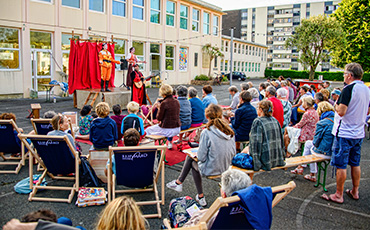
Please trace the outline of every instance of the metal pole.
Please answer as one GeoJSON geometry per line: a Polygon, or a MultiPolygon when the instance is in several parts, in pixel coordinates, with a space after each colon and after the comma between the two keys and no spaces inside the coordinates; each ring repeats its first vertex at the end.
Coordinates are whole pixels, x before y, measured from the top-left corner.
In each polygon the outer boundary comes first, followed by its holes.
{"type": "Polygon", "coordinates": [[[233,41],[234,27],[232,27],[231,30],[231,35],[230,50],[230,87],[232,84],[232,79],[233,73],[232,75],[233,69],[233,54],[234,48],[233,41]]]}

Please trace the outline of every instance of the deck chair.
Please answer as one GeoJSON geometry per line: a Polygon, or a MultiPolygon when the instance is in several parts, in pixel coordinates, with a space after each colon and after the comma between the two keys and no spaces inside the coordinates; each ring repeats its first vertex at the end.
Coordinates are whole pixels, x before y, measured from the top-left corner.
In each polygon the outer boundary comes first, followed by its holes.
{"type": "Polygon", "coordinates": [[[31,122],[35,132],[35,134],[40,135],[47,135],[48,132],[53,131],[53,129],[51,123],[51,119],[35,119],[31,118],[31,122]]]}
{"type": "Polygon", "coordinates": [[[32,191],[29,196],[29,201],[43,201],[64,202],[71,203],[72,200],[75,193],[79,188],[79,167],[80,161],[78,153],[74,148],[67,136],[57,136],[35,135],[22,135],[24,134],[18,136],[31,153],[29,161],[30,163],[29,169],[30,183],[30,188],[32,191]],[[53,190],[62,190],[69,191],[68,198],[37,197],[36,196],[38,189],[53,190]],[[49,175],[52,179],[71,180],[75,183],[71,187],[63,186],[39,186],[46,175],[49,175]],[[40,177],[39,182],[34,185],[32,181],[33,175],[33,157],[35,157],[42,167],[45,169],[40,177]],[[66,175],[74,173],[74,176],[56,176],[59,174],[66,175]],[[33,149],[26,139],[30,140],[35,148],[33,149]]]}
{"type": "MultiPolygon", "coordinates": [[[[240,198],[237,196],[234,196],[225,198],[218,197],[201,219],[197,225],[190,227],[185,227],[181,229],[197,229],[202,230],[207,229],[207,224],[217,211],[219,211],[210,229],[252,229],[251,225],[246,218],[244,213],[240,206],[240,198]]],[[[272,207],[276,206],[279,202],[291,192],[296,186],[295,182],[292,181],[287,184],[271,188],[273,195],[272,207]]],[[[164,219],[164,224],[168,229],[172,229],[168,219],[164,219]]]]}
{"type": "Polygon", "coordinates": [[[157,205],[157,213],[144,215],[145,218],[161,218],[161,209],[160,204],[164,205],[165,194],[164,193],[164,155],[167,148],[166,146],[136,146],[134,147],[109,147],[110,162],[112,162],[112,158],[115,157],[116,175],[113,174],[112,169],[112,164],[108,164],[108,202],[115,198],[115,193],[154,192],[155,200],[148,201],[136,202],[137,205],[157,205]],[[161,174],[161,199],[159,199],[157,184],[160,172],[161,174]],[[116,190],[116,184],[135,189],[116,190]],[[155,169],[154,165],[157,160],[159,166],[155,169]],[[157,157],[157,152],[160,152],[159,159],[157,157]]]}
{"type": "Polygon", "coordinates": [[[21,132],[16,124],[13,120],[0,120],[0,156],[3,158],[4,162],[0,162],[0,165],[8,165],[8,166],[12,165],[17,167],[13,170],[0,170],[0,173],[11,173],[18,174],[21,168],[21,167],[25,165],[26,153],[23,143],[19,143],[16,138],[14,134],[14,129],[19,135],[21,132]],[[12,154],[21,153],[21,157],[4,156],[9,153],[12,154]]]}

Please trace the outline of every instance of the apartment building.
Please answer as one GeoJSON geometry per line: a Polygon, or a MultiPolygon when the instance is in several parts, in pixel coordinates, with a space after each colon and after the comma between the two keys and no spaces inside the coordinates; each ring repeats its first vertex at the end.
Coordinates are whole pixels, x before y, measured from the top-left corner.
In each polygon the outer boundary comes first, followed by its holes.
{"type": "MultiPolygon", "coordinates": [[[[60,72],[68,73],[68,67],[70,39],[74,30],[75,37],[84,39],[103,40],[110,40],[113,36],[115,43],[115,58],[118,60],[125,57],[131,45],[136,48],[136,54],[139,59],[146,61],[141,67],[143,73],[146,77],[153,71],[161,71],[161,79],[170,84],[188,84],[196,75],[208,73],[208,65],[204,65],[205,59],[202,54],[202,47],[209,42],[214,46],[221,47],[222,9],[201,0],[60,0],[0,0],[0,97],[29,97],[31,90],[46,91],[42,85],[53,79],[60,81],[68,81],[65,77],[61,76],[60,72]]],[[[125,72],[117,68],[115,74],[115,86],[119,86],[124,80],[125,72]]]]}
{"type": "MultiPolygon", "coordinates": [[[[238,38],[255,43],[268,46],[267,55],[267,68],[274,69],[282,69],[303,70],[304,68],[297,60],[299,56],[299,52],[295,49],[289,49],[285,48],[285,42],[292,34],[295,28],[300,25],[301,20],[322,14],[329,15],[335,11],[339,6],[340,0],[328,1],[306,3],[286,5],[282,5],[248,8],[237,10],[225,11],[226,15],[223,16],[223,34],[230,37],[230,32],[227,28],[235,27],[234,35],[238,38]]],[[[326,71],[339,70],[331,65],[329,62],[325,62],[318,66],[317,71],[326,71]]]]}

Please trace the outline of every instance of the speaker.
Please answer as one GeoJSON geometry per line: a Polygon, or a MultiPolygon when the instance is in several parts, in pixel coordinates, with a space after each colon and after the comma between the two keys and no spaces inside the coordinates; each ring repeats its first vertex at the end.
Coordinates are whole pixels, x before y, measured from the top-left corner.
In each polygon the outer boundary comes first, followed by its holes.
{"type": "Polygon", "coordinates": [[[121,64],[120,65],[121,70],[127,70],[128,68],[128,63],[126,59],[120,59],[121,64]]]}

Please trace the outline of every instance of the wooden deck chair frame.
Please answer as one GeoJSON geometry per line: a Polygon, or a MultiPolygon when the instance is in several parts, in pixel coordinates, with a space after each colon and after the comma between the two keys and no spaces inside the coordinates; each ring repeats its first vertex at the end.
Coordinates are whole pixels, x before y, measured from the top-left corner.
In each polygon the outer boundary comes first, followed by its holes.
{"type": "Polygon", "coordinates": [[[147,115],[145,116],[142,111],[140,112],[142,116],[144,118],[143,120],[144,125],[147,120],[150,125],[154,125],[153,121],[152,123],[153,119],[153,111],[154,107],[152,106],[149,110],[147,115]],[[151,119],[150,120],[148,119],[149,117],[149,115],[151,119]]]}
{"type": "Polygon", "coordinates": [[[30,188],[32,191],[29,196],[28,201],[41,201],[64,202],[71,203],[74,196],[75,192],[77,192],[79,188],[79,168],[80,160],[78,152],[74,148],[72,144],[69,140],[67,136],[58,136],[36,135],[23,135],[19,135],[22,142],[30,152],[29,163],[29,168],[30,188]],[[75,158],[75,176],[71,177],[61,176],[57,176],[50,173],[40,157],[37,153],[37,150],[32,148],[30,144],[25,140],[28,138],[30,139],[35,138],[43,138],[51,140],[65,141],[70,150],[73,154],[75,158]],[[61,190],[70,191],[68,198],[61,198],[39,197],[35,197],[36,193],[37,193],[38,189],[53,190],[61,190]],[[73,180],[74,183],[72,187],[60,186],[42,186],[40,185],[43,180],[47,174],[53,179],[62,180],[73,180]],[[33,158],[34,156],[41,166],[45,169],[42,174],[37,183],[33,185],[33,158]]]}
{"type": "Polygon", "coordinates": [[[37,119],[31,118],[31,122],[36,135],[39,135],[36,125],[36,123],[39,123],[50,124],[52,119],[45,119],[41,118],[37,119]]]}
{"type": "MultiPolygon", "coordinates": [[[[198,224],[191,227],[178,228],[180,229],[184,229],[188,230],[193,229],[203,230],[207,229],[207,224],[210,220],[220,208],[228,206],[230,204],[240,201],[240,198],[237,196],[233,196],[231,197],[223,198],[221,197],[217,198],[214,202],[209,209],[200,220],[198,224]]],[[[295,182],[294,181],[290,181],[289,183],[283,185],[272,187],[272,193],[276,195],[273,199],[272,203],[272,207],[276,206],[279,202],[289,194],[296,186],[295,182]]],[[[170,224],[169,220],[164,218],[163,222],[165,226],[169,229],[173,229],[170,224]]]]}
{"type": "MultiPolygon", "coordinates": [[[[125,193],[154,192],[155,200],[150,201],[146,201],[136,202],[137,205],[156,205],[157,209],[157,214],[150,214],[142,215],[146,218],[161,218],[161,209],[160,205],[164,205],[165,199],[165,188],[164,179],[165,175],[164,166],[164,158],[165,152],[167,148],[166,146],[151,146],[149,147],[145,146],[123,147],[113,147],[109,146],[109,159],[112,159],[115,150],[151,150],[155,149],[158,152],[160,152],[160,156],[157,170],[153,179],[153,188],[134,189],[118,190],[115,189],[116,183],[116,177],[112,171],[112,165],[113,164],[109,163],[108,168],[108,203],[115,198],[115,193],[125,193]],[[160,200],[157,187],[157,183],[159,178],[159,174],[161,174],[161,198],[160,200]]],[[[157,159],[157,157],[154,158],[157,159]]],[[[112,160],[109,161],[112,162],[112,160]]]]}
{"type": "MultiPolygon", "coordinates": [[[[25,165],[26,155],[24,145],[22,141],[21,146],[21,156],[19,157],[11,157],[13,156],[8,157],[4,155],[4,152],[0,152],[0,157],[4,159],[4,162],[0,162],[0,165],[16,165],[16,168],[13,170],[0,170],[0,174],[11,173],[18,174],[21,168],[25,165]],[[15,161],[12,160],[17,160],[15,161]],[[11,162],[8,161],[13,161],[11,162]]],[[[0,120],[0,125],[5,124],[11,124],[18,134],[18,135],[22,133],[14,121],[12,119],[10,120],[0,120]]]]}

